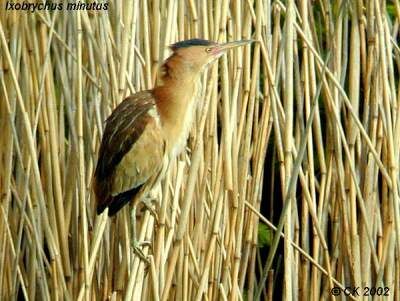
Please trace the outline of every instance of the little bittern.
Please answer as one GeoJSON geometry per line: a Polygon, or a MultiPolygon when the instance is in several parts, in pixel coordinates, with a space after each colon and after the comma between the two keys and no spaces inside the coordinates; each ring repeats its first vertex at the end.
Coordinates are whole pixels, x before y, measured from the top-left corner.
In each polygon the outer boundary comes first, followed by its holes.
{"type": "Polygon", "coordinates": [[[108,215],[112,216],[131,200],[135,206],[146,195],[164,175],[169,162],[184,149],[190,130],[199,93],[200,74],[211,62],[215,61],[229,49],[246,44],[252,41],[246,40],[219,44],[211,41],[198,39],[193,39],[179,42],[170,46],[173,53],[162,65],[161,84],[152,90],[142,91],[128,97],[119,104],[106,121],[106,125],[101,143],[94,179],[94,190],[97,201],[97,214],[101,213],[108,207],[108,215]]]}

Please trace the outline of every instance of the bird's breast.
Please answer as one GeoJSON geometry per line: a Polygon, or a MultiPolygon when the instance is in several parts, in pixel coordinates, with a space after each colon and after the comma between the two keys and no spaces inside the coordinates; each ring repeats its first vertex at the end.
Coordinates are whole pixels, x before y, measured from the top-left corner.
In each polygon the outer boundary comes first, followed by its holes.
{"type": "Polygon", "coordinates": [[[195,87],[187,87],[186,91],[180,95],[174,95],[172,100],[168,103],[168,110],[164,117],[163,129],[165,134],[166,148],[168,154],[170,158],[174,158],[182,152],[186,146],[187,140],[195,118],[195,113],[200,95],[200,84],[196,84],[195,87]]]}
{"type": "Polygon", "coordinates": [[[176,130],[174,134],[171,138],[169,148],[169,153],[170,157],[175,157],[181,153],[184,149],[187,143],[187,140],[194,121],[196,105],[197,102],[194,99],[187,107],[181,119],[176,120],[176,130]]]}

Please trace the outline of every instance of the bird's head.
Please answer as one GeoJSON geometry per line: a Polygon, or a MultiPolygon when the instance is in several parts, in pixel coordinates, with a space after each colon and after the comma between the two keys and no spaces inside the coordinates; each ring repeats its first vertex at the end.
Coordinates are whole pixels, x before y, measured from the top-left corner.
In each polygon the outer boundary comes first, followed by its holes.
{"type": "Polygon", "coordinates": [[[173,56],[179,59],[179,62],[195,72],[201,70],[205,67],[211,63],[215,61],[230,49],[248,44],[254,41],[250,40],[243,40],[231,42],[223,43],[217,43],[212,41],[199,39],[191,39],[187,40],[181,41],[171,45],[170,47],[173,52],[173,56]]]}

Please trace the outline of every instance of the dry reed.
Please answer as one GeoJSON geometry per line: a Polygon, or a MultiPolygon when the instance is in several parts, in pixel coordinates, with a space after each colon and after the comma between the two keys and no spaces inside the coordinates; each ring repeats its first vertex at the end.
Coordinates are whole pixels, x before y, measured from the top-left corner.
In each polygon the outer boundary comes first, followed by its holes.
{"type": "Polygon", "coordinates": [[[0,2],[0,232],[0,300],[7,300],[197,300],[317,300],[334,299],[333,288],[359,287],[362,294],[369,288],[384,287],[373,294],[389,293],[385,300],[400,300],[400,209],[399,186],[400,117],[399,92],[400,49],[397,44],[400,24],[400,1],[345,1],[197,0],[180,1],[148,0],[110,1],[106,11],[39,11],[33,12],[5,10],[5,1],[0,2]],[[142,248],[149,258],[148,265],[131,252],[131,229],[129,208],[123,209],[116,219],[95,215],[91,181],[105,118],[126,95],[155,86],[159,66],[169,53],[167,44],[194,37],[219,41],[253,38],[257,43],[230,52],[204,74],[202,97],[187,149],[173,164],[158,191],[157,221],[147,212],[142,212],[137,224],[139,240],[152,242],[142,248]],[[267,237],[261,223],[273,230],[273,237],[267,237]],[[257,242],[261,237],[268,242],[266,246],[257,242]]]}

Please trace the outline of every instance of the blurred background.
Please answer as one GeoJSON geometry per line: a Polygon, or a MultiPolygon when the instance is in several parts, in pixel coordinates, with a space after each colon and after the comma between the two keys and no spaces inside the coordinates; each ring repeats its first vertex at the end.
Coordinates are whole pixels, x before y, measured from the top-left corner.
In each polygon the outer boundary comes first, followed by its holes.
{"type": "Polygon", "coordinates": [[[338,294],[345,300],[344,287],[360,287],[359,292],[392,300],[400,299],[400,225],[399,174],[400,126],[399,83],[400,49],[398,45],[400,12],[400,1],[220,0],[126,0],[104,2],[101,9],[67,9],[67,1],[57,1],[65,6],[33,11],[6,9],[7,1],[0,1],[0,300],[328,300],[338,294]],[[201,38],[221,42],[253,38],[256,43],[230,52],[204,73],[201,99],[186,150],[173,164],[157,193],[157,222],[148,211],[141,211],[136,223],[140,240],[151,242],[143,248],[150,261],[146,264],[132,253],[130,210],[127,206],[114,218],[96,215],[91,183],[105,120],[111,112],[127,95],[154,87],[160,66],[170,53],[169,44],[191,38],[201,38]]]}

